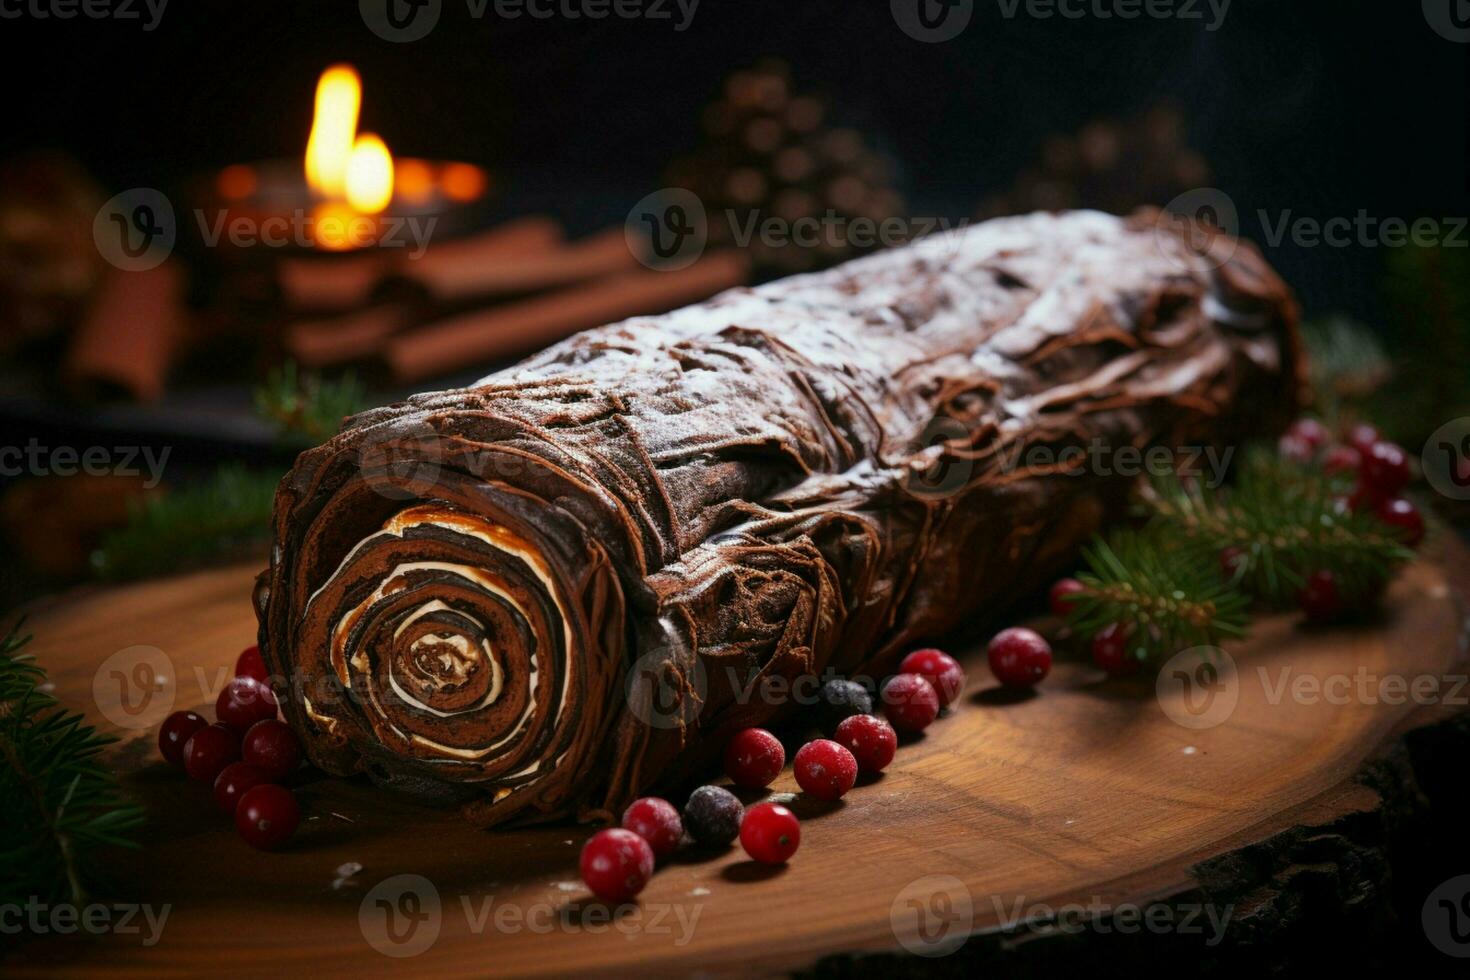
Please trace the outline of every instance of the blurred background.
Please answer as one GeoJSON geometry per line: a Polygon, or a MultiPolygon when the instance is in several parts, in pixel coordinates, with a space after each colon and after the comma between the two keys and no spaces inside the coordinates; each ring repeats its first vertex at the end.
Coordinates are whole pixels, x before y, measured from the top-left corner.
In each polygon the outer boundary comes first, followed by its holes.
{"type": "Polygon", "coordinates": [[[1466,45],[1446,6],[1342,0],[1180,0],[1169,17],[1110,18],[1081,3],[1048,17],[1049,5],[924,0],[930,21],[916,19],[916,0],[661,0],[629,5],[642,16],[589,19],[598,2],[544,0],[536,17],[516,4],[399,3],[311,5],[257,0],[247,5],[132,5],[129,17],[63,17],[48,3],[7,8],[1,28],[7,123],[0,132],[0,450],[0,536],[13,557],[0,566],[0,608],[70,583],[158,574],[259,550],[274,484],[300,447],[327,437],[344,414],[419,390],[463,384],[585,326],[687,304],[728,286],[818,268],[946,224],[1038,209],[1096,207],[1123,214],[1145,204],[1208,213],[1255,242],[1297,291],[1324,354],[1324,415],[1376,398],[1372,414],[1410,447],[1465,410],[1467,349],[1466,45]],[[768,233],[739,240],[750,218],[790,230],[812,220],[833,231],[802,245],[768,233]],[[692,212],[674,189],[685,188],[704,215],[692,252],[661,247],[692,212]],[[327,157],[322,185],[307,186],[302,162],[310,142],[327,157]],[[288,220],[288,242],[258,241],[269,218],[288,220]],[[209,236],[238,218],[257,240],[209,236]],[[388,197],[378,186],[391,154],[395,182],[388,197]],[[339,230],[363,225],[364,241],[343,241],[339,230]],[[878,241],[862,231],[895,219],[878,241]]]}

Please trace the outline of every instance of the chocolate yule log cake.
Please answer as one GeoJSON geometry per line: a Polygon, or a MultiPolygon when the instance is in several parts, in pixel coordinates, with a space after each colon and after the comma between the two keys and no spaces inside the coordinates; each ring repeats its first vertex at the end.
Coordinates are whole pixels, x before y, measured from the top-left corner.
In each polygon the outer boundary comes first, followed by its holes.
{"type": "Polygon", "coordinates": [[[708,762],[731,731],[806,709],[801,698],[761,696],[807,677],[883,674],[917,641],[994,616],[1062,571],[1085,539],[1125,506],[1140,449],[1226,446],[1290,419],[1300,385],[1295,309],[1288,290],[1250,245],[1222,236],[1196,241],[1150,213],[1124,218],[1083,212],[996,220],[810,275],[725,293],[696,307],[590,330],[469,388],[422,395],[351,418],[331,442],[303,454],[277,491],[271,564],[257,585],[260,643],[291,722],[320,768],[466,804],[476,822],[615,810],[652,785],[682,778],[708,762]],[[1098,447],[1121,452],[1098,465],[1098,447]]]}

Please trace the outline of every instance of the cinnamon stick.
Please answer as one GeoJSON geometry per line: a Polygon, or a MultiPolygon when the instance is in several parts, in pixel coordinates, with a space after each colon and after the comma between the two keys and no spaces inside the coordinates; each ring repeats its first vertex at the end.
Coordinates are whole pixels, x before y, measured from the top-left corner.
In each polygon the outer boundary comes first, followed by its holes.
{"type": "Polygon", "coordinates": [[[627,246],[623,228],[614,228],[560,247],[522,248],[515,251],[490,250],[454,243],[428,249],[420,258],[404,260],[397,265],[397,276],[421,288],[433,301],[446,304],[468,300],[543,291],[635,268],[638,261],[627,246]]]}
{"type": "Polygon", "coordinates": [[[308,367],[325,367],[368,358],[378,352],[392,335],[411,326],[417,316],[413,306],[401,303],[391,303],[371,307],[341,315],[294,322],[285,329],[284,348],[297,362],[308,367]]]}
{"type": "Polygon", "coordinates": [[[548,295],[456,317],[395,338],[388,343],[383,356],[396,380],[408,383],[533,350],[583,329],[637,315],[658,313],[746,282],[750,270],[745,254],[729,251],[710,255],[679,271],[657,271],[642,268],[548,295]]]}
{"type": "Polygon", "coordinates": [[[466,238],[441,242],[430,241],[423,255],[415,259],[408,250],[380,248],[345,254],[327,254],[285,259],[278,266],[278,279],[284,305],[294,311],[308,313],[351,310],[368,304],[388,279],[414,279],[421,271],[429,283],[443,277],[451,281],[471,275],[473,269],[554,250],[562,239],[563,232],[557,220],[540,214],[511,220],[466,238]]]}
{"type": "Polygon", "coordinates": [[[87,314],[79,325],[62,366],[63,381],[76,393],[85,397],[123,397],[145,402],[156,400],[162,395],[169,370],[186,336],[185,278],[181,268],[171,259],[143,272],[108,269],[87,314]]]}
{"type": "Polygon", "coordinates": [[[375,289],[392,267],[390,260],[380,249],[355,253],[283,259],[277,269],[277,277],[283,303],[290,309],[303,312],[349,309],[367,303],[375,289]]]}

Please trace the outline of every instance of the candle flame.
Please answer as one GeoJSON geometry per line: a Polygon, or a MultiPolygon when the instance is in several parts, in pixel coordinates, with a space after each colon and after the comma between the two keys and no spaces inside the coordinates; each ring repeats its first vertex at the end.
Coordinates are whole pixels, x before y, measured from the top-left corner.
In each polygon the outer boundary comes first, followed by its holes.
{"type": "MultiPolygon", "coordinates": [[[[369,219],[387,209],[397,193],[401,203],[423,205],[439,190],[447,200],[460,203],[476,201],[486,192],[486,173],[474,165],[459,162],[444,164],[439,172],[430,162],[414,159],[395,161],[383,139],[374,134],[357,132],[362,105],[362,81],[352,65],[338,64],[325,69],[318,81],[311,129],[303,162],[307,183],[316,200],[311,210],[322,226],[317,235],[322,246],[333,250],[360,247],[349,232],[360,226],[351,219],[369,219]]],[[[254,174],[243,168],[233,168],[220,175],[220,193],[229,199],[248,194],[254,174]]]]}
{"type": "Polygon", "coordinates": [[[357,125],[361,102],[361,84],[357,72],[350,65],[333,65],[323,72],[317,84],[313,122],[306,150],[305,169],[308,185],[319,195],[333,199],[341,199],[346,189],[348,169],[355,146],[357,125]]]}
{"type": "Polygon", "coordinates": [[[365,214],[375,214],[384,210],[392,200],[394,184],[394,164],[391,154],[382,139],[373,134],[364,134],[355,141],[346,170],[345,193],[347,203],[358,212],[365,214]]]}

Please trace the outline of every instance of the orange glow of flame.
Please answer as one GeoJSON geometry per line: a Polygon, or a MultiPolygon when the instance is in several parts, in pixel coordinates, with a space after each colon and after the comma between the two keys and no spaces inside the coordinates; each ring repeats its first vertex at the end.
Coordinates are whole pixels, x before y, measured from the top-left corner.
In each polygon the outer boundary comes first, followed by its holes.
{"type": "Polygon", "coordinates": [[[430,197],[434,188],[434,175],[429,165],[421,160],[409,158],[395,163],[394,176],[395,193],[401,194],[406,201],[413,203],[422,203],[430,197]]]}
{"type": "Polygon", "coordinates": [[[217,189],[221,196],[228,200],[243,200],[255,192],[258,186],[258,179],[254,169],[248,165],[239,164],[226,167],[217,176],[217,189]]]}
{"type": "Polygon", "coordinates": [[[316,244],[329,251],[345,251],[357,248],[369,243],[371,235],[376,232],[375,219],[366,218],[347,203],[339,202],[323,202],[312,209],[312,233],[316,244]]]}
{"type": "Polygon", "coordinates": [[[444,193],[452,200],[463,202],[475,201],[485,192],[486,184],[485,174],[481,169],[471,164],[463,163],[452,163],[445,166],[442,176],[444,193]]]}

